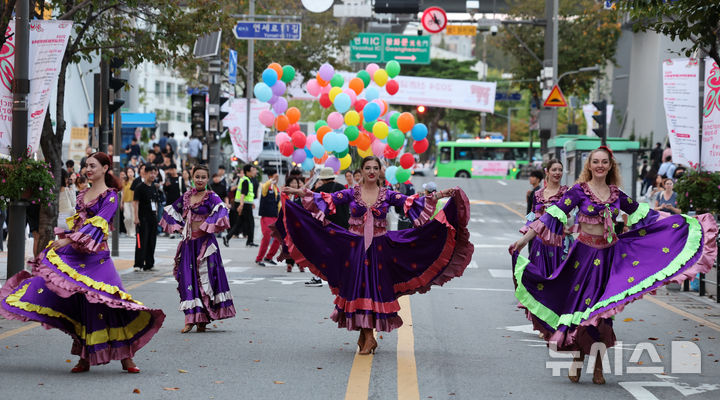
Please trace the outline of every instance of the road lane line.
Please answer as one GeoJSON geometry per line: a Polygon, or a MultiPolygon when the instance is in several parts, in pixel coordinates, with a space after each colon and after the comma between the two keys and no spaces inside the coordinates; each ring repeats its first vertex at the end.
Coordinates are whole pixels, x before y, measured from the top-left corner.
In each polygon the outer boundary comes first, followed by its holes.
{"type": "MultiPolygon", "coordinates": [[[[40,324],[36,322],[32,322],[23,326],[9,331],[0,335],[0,340],[3,340],[29,330],[40,326],[40,324]]],[[[165,274],[142,281],[126,287],[126,290],[130,290],[144,285],[150,283],[157,281],[164,278],[166,276],[172,273],[165,273],[165,274]]]]}
{"type": "Polygon", "coordinates": [[[720,325],[717,324],[680,309],[655,298],[652,296],[646,296],[643,298],[657,305],[666,309],[682,316],[686,318],[691,319],[719,332],[720,332],[720,325]]]}
{"type": "Polygon", "coordinates": [[[502,203],[495,203],[498,205],[517,215],[523,219],[524,221],[526,217],[526,216],[517,211],[518,210],[513,209],[506,205],[502,203]]]}
{"type": "Polygon", "coordinates": [[[345,400],[368,400],[369,388],[372,364],[374,354],[362,355],[356,352],[351,369],[346,390],[345,400]]]}
{"type": "Polygon", "coordinates": [[[403,296],[398,299],[400,306],[399,315],[402,319],[404,323],[398,330],[397,355],[397,378],[398,400],[419,400],[420,397],[419,392],[416,362],[414,352],[414,338],[412,324],[412,319],[409,296],[403,296]]]}

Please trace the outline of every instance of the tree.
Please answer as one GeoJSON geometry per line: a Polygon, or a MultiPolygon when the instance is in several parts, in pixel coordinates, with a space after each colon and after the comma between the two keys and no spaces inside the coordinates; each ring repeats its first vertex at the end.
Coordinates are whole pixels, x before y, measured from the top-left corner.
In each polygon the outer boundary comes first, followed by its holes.
{"type": "Polygon", "coordinates": [[[720,42],[720,3],[716,0],[694,0],[672,1],[646,0],[617,0],[616,4],[620,10],[627,11],[633,21],[633,28],[637,31],[651,31],[668,36],[673,40],[690,41],[692,44],[683,48],[686,56],[690,56],[699,49],[705,53],[720,66],[720,55],[718,49],[720,42]]]}

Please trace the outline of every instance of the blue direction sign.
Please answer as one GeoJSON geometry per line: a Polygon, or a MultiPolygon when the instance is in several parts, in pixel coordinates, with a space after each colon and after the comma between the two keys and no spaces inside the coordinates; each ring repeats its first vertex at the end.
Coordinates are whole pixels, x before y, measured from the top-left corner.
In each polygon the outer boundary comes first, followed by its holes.
{"type": "Polygon", "coordinates": [[[521,101],[522,99],[522,94],[518,92],[508,93],[501,92],[497,92],[495,100],[498,101],[521,101]]]}
{"type": "Polygon", "coordinates": [[[237,51],[230,49],[229,54],[228,71],[229,83],[235,85],[237,78],[237,51]]]}
{"type": "Polygon", "coordinates": [[[302,24],[298,22],[287,23],[285,22],[257,22],[239,21],[233,29],[234,34],[237,39],[272,40],[293,40],[297,41],[301,40],[302,24]]]}

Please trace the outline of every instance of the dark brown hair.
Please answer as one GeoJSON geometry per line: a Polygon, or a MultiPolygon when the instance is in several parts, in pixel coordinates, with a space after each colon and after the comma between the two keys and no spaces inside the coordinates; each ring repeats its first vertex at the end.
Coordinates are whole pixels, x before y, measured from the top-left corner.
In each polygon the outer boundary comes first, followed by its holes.
{"type": "Polygon", "coordinates": [[[385,183],[385,175],[383,171],[382,172],[382,167],[383,165],[379,158],[373,155],[371,156],[365,157],[361,162],[360,166],[360,170],[362,170],[367,162],[374,161],[376,161],[381,170],[381,171],[378,177],[377,182],[378,186],[382,187],[385,183]]]}
{"type": "Polygon", "coordinates": [[[101,166],[108,166],[108,171],[104,175],[104,181],[107,187],[116,189],[117,190],[121,190],[122,186],[118,179],[110,173],[113,169],[113,164],[111,159],[106,153],[102,152],[96,152],[92,154],[87,158],[93,158],[97,160],[101,166]]]}

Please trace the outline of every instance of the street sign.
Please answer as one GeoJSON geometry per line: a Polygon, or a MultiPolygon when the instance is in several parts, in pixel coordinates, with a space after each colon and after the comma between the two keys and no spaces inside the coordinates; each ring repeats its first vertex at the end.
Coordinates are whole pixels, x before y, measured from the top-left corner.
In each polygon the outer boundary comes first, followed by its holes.
{"type": "Polygon", "coordinates": [[[430,46],[431,48],[430,36],[397,35],[391,34],[367,33],[361,33],[350,41],[350,62],[387,62],[393,60],[406,64],[430,64],[430,46]]]}
{"type": "Polygon", "coordinates": [[[477,25],[447,25],[445,33],[447,35],[477,36],[477,25]]]}
{"type": "Polygon", "coordinates": [[[302,24],[298,22],[258,22],[238,21],[233,30],[234,34],[237,39],[272,40],[292,40],[297,41],[301,40],[302,28],[302,24]]]}
{"type": "Polygon", "coordinates": [[[518,92],[508,93],[498,92],[497,91],[495,100],[498,101],[521,101],[522,99],[522,94],[518,92]]]}
{"type": "Polygon", "coordinates": [[[543,105],[545,107],[567,107],[567,103],[558,85],[555,85],[546,99],[543,105]]]}
{"type": "Polygon", "coordinates": [[[430,64],[430,51],[431,45],[430,36],[411,36],[403,35],[385,34],[383,42],[384,46],[384,50],[383,57],[385,62],[395,60],[400,63],[411,64],[430,64]]]}
{"type": "Polygon", "coordinates": [[[228,75],[230,84],[235,85],[237,77],[237,53],[235,50],[229,49],[228,75]]]}
{"type": "Polygon", "coordinates": [[[350,62],[384,62],[383,57],[383,52],[384,48],[383,41],[383,34],[375,33],[361,33],[350,41],[350,62]]]}

